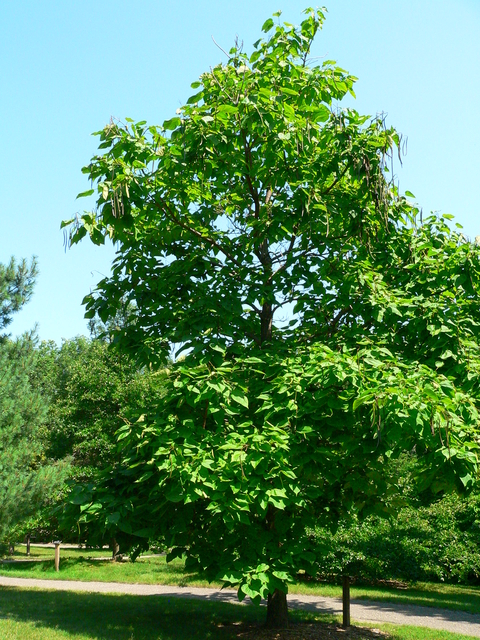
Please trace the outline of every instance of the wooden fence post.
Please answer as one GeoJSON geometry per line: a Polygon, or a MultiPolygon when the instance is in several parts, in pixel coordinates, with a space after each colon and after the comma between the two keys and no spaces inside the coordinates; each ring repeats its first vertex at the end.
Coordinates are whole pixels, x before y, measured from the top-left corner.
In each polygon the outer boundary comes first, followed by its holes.
{"type": "Polygon", "coordinates": [[[59,570],[60,560],[60,546],[61,542],[59,541],[54,541],[55,547],[55,569],[58,573],[59,570]]]}
{"type": "Polygon", "coordinates": [[[350,627],[350,584],[348,576],[343,576],[343,599],[342,597],[343,603],[343,627],[346,628],[350,627]]]}

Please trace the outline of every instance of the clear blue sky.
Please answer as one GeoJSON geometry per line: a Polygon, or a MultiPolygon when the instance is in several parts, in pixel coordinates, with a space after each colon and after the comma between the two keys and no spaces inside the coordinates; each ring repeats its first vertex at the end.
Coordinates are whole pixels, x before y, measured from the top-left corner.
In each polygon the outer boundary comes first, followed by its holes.
{"type": "MultiPolygon", "coordinates": [[[[265,19],[280,8],[286,21],[298,23],[308,0],[181,0],[167,2],[163,0],[26,0],[0,3],[0,149],[0,261],[38,255],[40,274],[33,299],[17,316],[9,329],[14,336],[37,325],[40,338],[59,340],[87,333],[81,300],[109,270],[114,249],[86,244],[64,251],[60,220],[70,218],[84,203],[75,200],[77,193],[89,188],[81,170],[96,150],[96,139],[89,134],[102,128],[111,117],[145,119],[152,124],[162,124],[193,92],[189,85],[205,70],[224,59],[211,37],[227,50],[238,35],[249,52],[265,19]]],[[[401,190],[411,190],[424,210],[453,213],[471,238],[480,234],[478,130],[480,119],[480,0],[329,0],[327,20],[316,41],[313,55],[335,60],[358,78],[356,108],[364,114],[388,113],[387,121],[408,137],[408,150],[403,169],[397,168],[401,190]]]]}

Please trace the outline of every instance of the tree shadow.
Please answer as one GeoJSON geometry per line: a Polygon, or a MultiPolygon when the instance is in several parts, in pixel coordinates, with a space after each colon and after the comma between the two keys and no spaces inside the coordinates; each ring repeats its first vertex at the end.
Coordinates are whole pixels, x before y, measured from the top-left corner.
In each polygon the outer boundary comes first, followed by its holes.
{"type": "Polygon", "coordinates": [[[58,629],[73,635],[82,634],[93,639],[110,640],[167,640],[199,639],[224,640],[231,637],[232,632],[242,626],[264,622],[265,611],[258,608],[210,601],[188,600],[165,596],[139,596],[112,594],[45,591],[0,586],[0,630],[1,618],[16,622],[33,624],[38,629],[58,629]]]}

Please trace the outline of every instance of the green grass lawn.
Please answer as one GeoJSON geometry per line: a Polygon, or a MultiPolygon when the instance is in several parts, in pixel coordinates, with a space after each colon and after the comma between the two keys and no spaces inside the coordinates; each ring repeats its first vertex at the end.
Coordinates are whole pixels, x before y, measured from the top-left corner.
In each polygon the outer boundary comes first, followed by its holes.
{"type": "MultiPolygon", "coordinates": [[[[190,600],[157,596],[141,596],[45,591],[30,589],[0,588],[0,637],[4,640],[213,640],[233,640],[250,631],[249,640],[255,637],[265,617],[265,609],[254,606],[241,606],[210,601],[190,600]]],[[[399,627],[392,625],[383,625],[389,640],[467,640],[467,636],[412,627],[399,627]]],[[[320,622],[324,625],[336,621],[330,616],[322,616],[292,610],[290,617],[293,624],[320,622]]],[[[340,633],[328,637],[343,638],[348,634],[340,633]]],[[[287,636],[272,634],[271,638],[282,638],[287,636]]],[[[366,638],[372,637],[366,629],[366,638]]],[[[296,634],[295,639],[303,637],[296,634]]]]}
{"type": "Polygon", "coordinates": [[[263,613],[258,608],[237,606],[211,602],[191,601],[158,597],[62,592],[0,588],[0,637],[4,640],[12,638],[26,640],[60,640],[74,638],[78,640],[91,640],[96,637],[105,640],[176,640],[229,638],[224,630],[234,623],[238,625],[260,621],[263,613]]]}
{"type": "MultiPolygon", "coordinates": [[[[13,555],[5,556],[3,560],[20,560],[29,558],[34,559],[54,559],[54,547],[41,547],[31,546],[30,551],[30,556],[26,555],[26,544],[17,544],[13,555]]],[[[61,547],[61,556],[72,558],[86,557],[90,558],[111,557],[112,553],[110,549],[106,548],[102,549],[79,547],[61,547]]]]}
{"type": "MultiPolygon", "coordinates": [[[[401,588],[352,585],[351,590],[351,599],[372,600],[405,604],[409,604],[465,611],[471,613],[480,613],[480,588],[460,585],[448,585],[436,583],[414,583],[401,588]]],[[[321,583],[312,584],[297,584],[292,586],[291,593],[297,593],[337,597],[341,598],[342,590],[340,586],[321,583]]]]}
{"type": "MultiPolygon", "coordinates": [[[[101,551],[91,551],[83,549],[62,549],[61,554],[60,572],[54,572],[53,549],[40,549],[41,553],[48,551],[47,559],[39,562],[30,562],[0,565],[0,574],[18,577],[103,581],[188,586],[221,586],[214,583],[210,584],[198,574],[185,571],[183,562],[177,559],[167,564],[164,556],[140,558],[134,563],[128,562],[117,563],[90,559],[105,554],[101,551]]],[[[351,586],[351,598],[385,601],[461,610],[473,613],[480,613],[480,587],[472,587],[431,583],[416,583],[401,589],[390,587],[351,586]]],[[[335,597],[341,597],[341,586],[309,582],[291,585],[290,592],[304,594],[335,597]]],[[[18,559],[22,558],[22,551],[20,547],[18,559]]]]}

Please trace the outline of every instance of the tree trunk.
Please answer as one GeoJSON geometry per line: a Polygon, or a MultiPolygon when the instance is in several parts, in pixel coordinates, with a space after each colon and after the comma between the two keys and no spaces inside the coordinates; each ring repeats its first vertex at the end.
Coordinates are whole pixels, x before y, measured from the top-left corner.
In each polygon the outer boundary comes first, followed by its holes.
{"type": "Polygon", "coordinates": [[[267,611],[267,616],[266,627],[272,629],[288,628],[288,610],[286,593],[276,589],[273,594],[268,594],[267,611]]]}
{"type": "Polygon", "coordinates": [[[119,546],[115,538],[111,538],[110,546],[112,550],[112,561],[116,562],[118,559],[119,550],[119,546]]]}
{"type": "Polygon", "coordinates": [[[261,313],[261,343],[267,341],[271,341],[272,337],[272,329],[273,319],[272,304],[269,302],[264,302],[261,313]]]}

